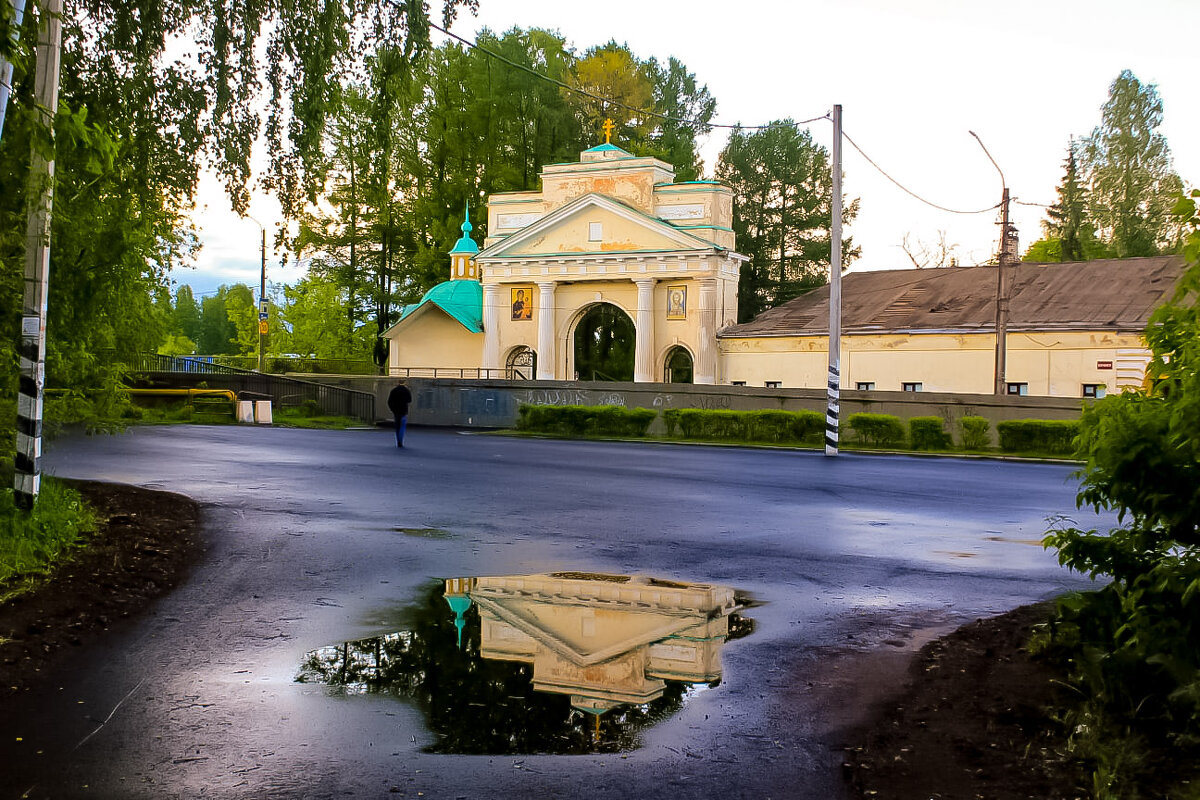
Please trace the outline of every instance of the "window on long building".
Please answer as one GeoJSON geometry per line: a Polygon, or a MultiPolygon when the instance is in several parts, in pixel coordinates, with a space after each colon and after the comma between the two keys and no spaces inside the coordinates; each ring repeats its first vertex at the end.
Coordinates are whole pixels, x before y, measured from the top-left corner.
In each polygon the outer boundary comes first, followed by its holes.
{"type": "Polygon", "coordinates": [[[920,382],[902,382],[902,391],[909,392],[921,392],[923,389],[923,384],[920,382]]]}
{"type": "Polygon", "coordinates": [[[1082,389],[1082,396],[1085,398],[1103,398],[1106,393],[1106,384],[1083,384],[1082,389]]]}

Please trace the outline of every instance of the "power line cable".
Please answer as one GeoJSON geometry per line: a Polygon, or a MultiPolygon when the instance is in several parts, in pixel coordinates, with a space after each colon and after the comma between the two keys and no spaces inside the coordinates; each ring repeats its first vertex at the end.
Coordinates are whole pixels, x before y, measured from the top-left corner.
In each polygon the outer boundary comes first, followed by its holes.
{"type": "Polygon", "coordinates": [[[963,210],[949,208],[929,201],[910,190],[885,171],[859,147],[843,128],[842,135],[862,157],[886,178],[896,186],[915,199],[938,210],[957,214],[968,215],[986,213],[999,208],[1002,203],[998,203],[983,209],[975,210],[963,210]]]}
{"type": "MultiPolygon", "coordinates": [[[[459,42],[492,58],[571,92],[642,115],[655,117],[665,121],[686,124],[695,127],[755,130],[777,127],[780,123],[773,123],[761,125],[751,125],[716,123],[667,115],[647,109],[634,107],[588,91],[551,77],[532,68],[514,61],[481,45],[458,35],[430,21],[430,27],[459,42]]],[[[830,117],[828,113],[791,124],[797,127],[805,125],[830,117]]]]}

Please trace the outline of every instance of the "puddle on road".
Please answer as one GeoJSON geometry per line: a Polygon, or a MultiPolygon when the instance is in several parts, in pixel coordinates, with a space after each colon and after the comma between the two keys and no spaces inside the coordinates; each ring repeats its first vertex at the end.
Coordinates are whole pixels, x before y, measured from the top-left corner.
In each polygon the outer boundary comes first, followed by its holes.
{"type": "Polygon", "coordinates": [[[435,739],[428,752],[470,754],[571,754],[626,751],[639,747],[641,730],[679,710],[696,693],[718,686],[722,675],[720,652],[723,642],[750,634],[754,622],[737,612],[751,602],[726,587],[631,576],[563,572],[537,575],[450,579],[432,587],[409,619],[408,629],[308,652],[295,681],[329,686],[341,694],[387,694],[415,702],[424,712],[435,739]]]}
{"type": "Polygon", "coordinates": [[[442,529],[436,528],[419,527],[415,528],[409,527],[394,527],[393,531],[407,535],[421,538],[442,539],[447,539],[452,538],[452,534],[448,531],[442,529]]]}
{"type": "Polygon", "coordinates": [[[996,535],[984,537],[987,541],[1015,543],[1020,544],[1039,547],[1043,547],[1043,543],[1042,539],[1029,539],[1013,538],[996,535]]]}
{"type": "Polygon", "coordinates": [[[978,556],[978,553],[963,551],[941,550],[934,550],[933,552],[938,554],[945,555],[955,558],[963,559],[974,558],[978,556]]]}

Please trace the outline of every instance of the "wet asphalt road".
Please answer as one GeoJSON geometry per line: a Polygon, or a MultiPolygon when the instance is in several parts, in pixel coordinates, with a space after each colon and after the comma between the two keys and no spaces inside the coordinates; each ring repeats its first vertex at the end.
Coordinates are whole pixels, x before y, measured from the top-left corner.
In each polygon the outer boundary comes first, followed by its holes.
{"type": "Polygon", "coordinates": [[[1070,466],[972,460],[846,455],[829,460],[816,453],[647,444],[543,441],[415,428],[401,452],[388,430],[332,432],[234,427],[181,426],[137,429],[119,436],[69,437],[53,442],[44,464],[59,476],[127,483],[183,493],[202,503],[207,554],[185,585],[77,657],[42,696],[21,698],[0,710],[0,788],[4,796],[59,797],[479,797],[842,798],[838,749],[845,728],[880,691],[895,683],[913,646],[965,621],[1086,585],[1036,545],[1050,514],[1078,515],[1070,466]],[[397,630],[397,617],[434,578],[557,571],[636,573],[734,586],[764,602],[750,611],[757,632],[724,647],[724,681],[648,732],[642,748],[628,754],[572,756],[448,756],[421,752],[432,739],[417,708],[388,696],[340,696],[293,680],[303,655],[314,648],[397,630]],[[405,528],[441,528],[444,539],[406,535],[405,528]]]}

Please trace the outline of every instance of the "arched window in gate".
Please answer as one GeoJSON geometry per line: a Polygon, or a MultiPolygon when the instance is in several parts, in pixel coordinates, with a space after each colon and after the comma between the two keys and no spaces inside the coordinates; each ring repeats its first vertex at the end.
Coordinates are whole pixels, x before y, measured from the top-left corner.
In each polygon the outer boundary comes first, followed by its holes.
{"type": "Polygon", "coordinates": [[[668,351],[664,364],[664,383],[693,383],[694,378],[693,359],[687,349],[681,346],[675,346],[668,351]]]}
{"type": "Polygon", "coordinates": [[[536,374],[536,352],[526,346],[522,346],[513,349],[507,358],[505,372],[505,378],[509,380],[533,380],[536,374]]]}

